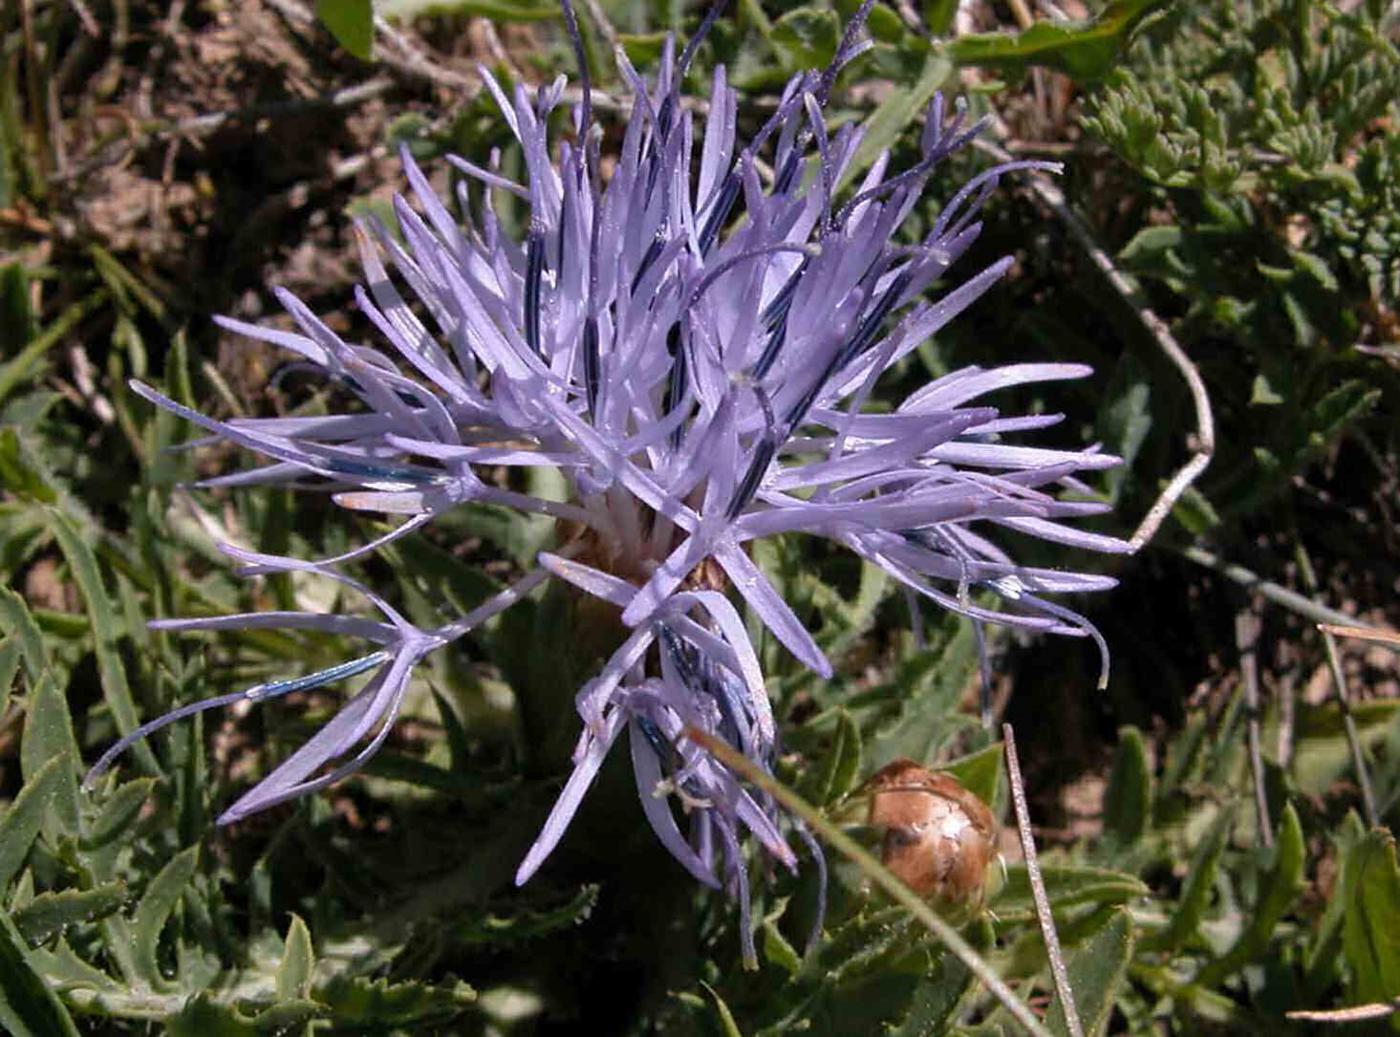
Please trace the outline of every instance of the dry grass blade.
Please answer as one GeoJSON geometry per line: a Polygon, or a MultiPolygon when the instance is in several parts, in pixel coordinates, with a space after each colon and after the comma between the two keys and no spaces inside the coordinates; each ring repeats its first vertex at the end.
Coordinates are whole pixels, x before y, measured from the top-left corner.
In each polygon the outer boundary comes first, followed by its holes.
{"type": "Polygon", "coordinates": [[[1251,768],[1255,804],[1260,840],[1265,848],[1273,848],[1273,829],[1266,792],[1266,779],[1261,744],[1261,705],[1259,688],[1257,646],[1260,633],[1260,618],[1251,608],[1245,608],[1236,615],[1236,639],[1247,714],[1247,745],[1251,768]]]}
{"type": "Polygon", "coordinates": [[[1083,1037],[1083,1030],[1075,1002],[1037,855],[1012,726],[1004,723],[1002,728],[1005,757],[1015,815],[1037,918],[1045,945],[1053,982],[1064,1013],[1066,1028],[1071,1037],[1083,1037]]]}
{"type": "Polygon", "coordinates": [[[1400,1011],[1400,997],[1389,1002],[1373,1003],[1333,1010],[1302,1010],[1286,1012],[1286,1016],[1289,1020],[1329,1023],[1347,1023],[1369,1021],[1385,1018],[1400,1011]]]}
{"type": "Polygon", "coordinates": [[[1048,1037],[1048,1029],[948,922],[941,918],[921,898],[853,840],[834,825],[815,808],[724,742],[688,726],[683,734],[741,777],[772,795],[782,806],[797,816],[838,852],[850,860],[890,897],[906,909],[953,952],[1027,1031],[1037,1037],[1048,1037]]]}
{"type": "Polygon", "coordinates": [[[1317,623],[1318,629],[1325,633],[1340,637],[1353,638],[1400,648],[1400,633],[1388,630],[1365,627],[1327,623],[1317,623]]]}

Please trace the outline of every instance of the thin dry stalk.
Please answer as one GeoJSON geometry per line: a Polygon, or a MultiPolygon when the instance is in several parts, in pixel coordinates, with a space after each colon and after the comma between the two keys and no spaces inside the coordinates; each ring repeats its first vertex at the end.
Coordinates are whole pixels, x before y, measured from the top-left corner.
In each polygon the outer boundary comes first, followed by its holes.
{"type": "MultiPolygon", "coordinates": [[[[1186,442],[1191,455],[1160,493],[1128,541],[1136,552],[1153,538],[1179,499],[1209,465],[1215,449],[1215,435],[1213,413],[1208,393],[1198,369],[1175,339],[1167,325],[1148,305],[1138,286],[1116,266],[1104,248],[1098,243],[1089,227],[1070,206],[1060,188],[1045,174],[1033,174],[1028,177],[1030,188],[1037,197],[1066,227],[1073,238],[1123,301],[1130,306],[1159,349],[1179,372],[1186,383],[1193,402],[1196,429],[1186,442]]],[[[997,144],[978,140],[975,145],[1001,162],[1012,161],[1011,154],[997,144]]]]}
{"type": "Polygon", "coordinates": [[[1257,648],[1261,625],[1257,613],[1251,608],[1245,608],[1236,615],[1235,631],[1247,714],[1247,744],[1252,774],[1257,822],[1260,838],[1265,848],[1273,848],[1273,830],[1267,798],[1265,773],[1261,744],[1261,708],[1259,688],[1257,648]]]}
{"type": "Polygon", "coordinates": [[[1292,1020],[1327,1023],[1348,1023],[1375,1020],[1388,1017],[1400,1011],[1400,997],[1389,1002],[1373,1003],[1332,1010],[1300,1010],[1287,1012],[1286,1017],[1292,1020]]]}
{"type": "Polygon", "coordinates": [[[1045,945],[1053,982],[1064,1013],[1066,1028],[1071,1037],[1083,1037],[1083,1029],[1078,1014],[1042,874],[1039,865],[1024,787],[1019,765],[1012,726],[1008,723],[1002,726],[1005,757],[1017,826],[1038,921],[1045,945]]]}

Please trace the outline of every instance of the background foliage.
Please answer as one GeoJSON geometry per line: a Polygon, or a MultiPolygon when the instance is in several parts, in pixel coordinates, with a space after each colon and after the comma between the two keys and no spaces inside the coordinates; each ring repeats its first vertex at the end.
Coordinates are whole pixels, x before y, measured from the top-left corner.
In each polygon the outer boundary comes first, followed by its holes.
{"type": "MultiPolygon", "coordinates": [[[[513,0],[178,2],[19,0],[0,12],[0,561],[0,1024],[9,1033],[341,1033],[1003,1033],[1013,1025],[959,963],[840,865],[825,938],[803,954],[816,894],[814,870],[757,883],[761,969],[743,972],[730,905],[697,889],[650,840],[627,775],[608,772],[559,856],[523,891],[509,880],[556,791],[573,728],[569,700],[609,637],[604,620],[561,592],[527,602],[426,668],[394,739],[361,779],[218,832],[214,813],[335,707],[324,691],[168,728],[87,793],[78,776],[120,729],[178,703],[343,659],[333,637],[260,632],[181,640],[144,627],[150,617],[332,604],[335,591],[311,580],[235,581],[212,545],[215,533],[263,551],[334,554],[374,527],[282,490],[191,495],[182,485],[234,458],[176,449],[192,431],[128,396],[126,377],[148,378],[177,400],[228,414],[323,407],[278,356],[223,341],[209,313],[268,319],[266,283],[283,283],[349,328],[350,213],[387,208],[400,141],[445,177],[444,151],[520,161],[476,86],[475,61],[534,82],[569,64],[553,6],[513,0]]],[[[1309,600],[1384,626],[1397,618],[1397,296],[1400,292],[1400,58],[1395,4],[1276,0],[1033,5],[928,1],[873,9],[874,50],[843,76],[832,105],[870,132],[863,158],[908,147],[925,100],[940,86],[997,115],[1004,148],[1062,159],[1069,202],[1136,289],[1130,300],[1112,290],[1066,225],[1013,185],[991,205],[978,256],[1016,255],[1011,279],[897,372],[906,387],[963,364],[1061,358],[1094,363],[1096,378],[1043,404],[1072,415],[1065,436],[1101,441],[1128,461],[1102,485],[1118,514],[1104,527],[1125,535],[1183,459],[1194,421],[1185,387],[1157,349],[1145,308],[1162,316],[1202,372],[1215,410],[1215,460],[1147,549],[1116,564],[1120,590],[1082,605],[1109,637],[1115,673],[1102,693],[1082,644],[990,640],[995,708],[1016,726],[1056,917],[1085,1027],[1097,1032],[1303,1032],[1284,1014],[1400,998],[1400,719],[1392,653],[1344,641],[1340,660],[1374,808],[1369,818],[1309,600]],[[1256,807],[1246,741],[1252,726],[1263,744],[1264,811],[1256,807]]],[[[899,755],[950,769],[1003,812],[999,747],[977,721],[977,643],[966,624],[933,614],[915,640],[902,600],[875,570],[793,539],[762,547],[758,560],[819,632],[839,677],[821,683],[768,643],[763,660],[787,739],[781,776],[840,819],[863,778],[899,755]]],[[[414,619],[479,601],[554,536],[553,527],[488,508],[465,509],[363,567],[414,619]]],[[[853,4],[738,2],[703,50],[695,86],[722,60],[746,92],[749,122],[786,75],[827,61],[853,4]]],[[[1014,862],[965,934],[1060,1033],[1023,865],[1014,862]]],[[[602,0],[620,44],[641,63],[700,13],[673,0],[602,0]]],[[[926,200],[929,214],[985,156],[961,157],[926,200]]],[[[595,74],[612,88],[607,33],[585,21],[595,74]]]]}

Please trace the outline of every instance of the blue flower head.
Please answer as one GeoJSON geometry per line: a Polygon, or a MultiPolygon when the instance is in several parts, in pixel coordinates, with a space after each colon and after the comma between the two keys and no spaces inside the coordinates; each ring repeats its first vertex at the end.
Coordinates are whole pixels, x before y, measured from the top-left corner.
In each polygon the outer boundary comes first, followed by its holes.
{"type": "MultiPolygon", "coordinates": [[[[1004,173],[1051,163],[1011,162],[979,174],[948,199],[922,240],[905,245],[898,234],[938,165],[981,130],[936,96],[926,113],[917,163],[894,174],[884,154],[848,189],[863,131],[851,124],[829,134],[822,111],[840,68],[860,52],[865,7],[847,31],[830,68],[793,77],[773,112],[747,142],[738,140],[738,96],[716,67],[702,129],[680,91],[699,37],[678,58],[668,42],[653,84],[617,55],[634,102],[615,161],[601,163],[586,73],[567,139],[551,150],[548,129],[565,81],[509,93],[481,72],[524,156],[524,181],[455,157],[460,223],[405,149],[402,160],[416,207],[397,197],[398,236],[371,217],[358,230],[367,284],[354,293],[380,344],[346,341],[286,290],[275,291],[299,330],[275,330],[223,318],[222,327],[291,352],[355,394],[357,406],[327,417],[209,419],[136,382],[135,392],[271,462],[212,484],[329,485],[342,507],[406,517],[391,533],[343,556],[312,562],[245,557],[259,571],[296,568],[340,578],[339,566],[461,504],[491,503],[560,519],[561,544],[513,587],[466,617],[421,632],[362,587],[386,620],[275,614],[167,624],[187,628],[289,624],[360,634],[379,648],[346,667],[375,674],[322,731],[224,814],[229,821],[337,779],[377,750],[398,711],[412,665],[553,577],[616,606],[630,636],[577,697],[582,726],[573,775],[516,877],[525,882],[557,843],[608,749],[626,730],[645,813],[666,848],[701,882],[727,886],[748,904],[740,838],[749,835],[778,862],[794,863],[774,810],[680,735],[687,724],[721,735],[767,767],[778,739],[763,681],[736,605],[741,601],[798,660],[823,677],[833,671],[813,637],[745,550],[750,541],[786,532],[827,537],[882,568],[911,593],[975,620],[1098,639],[1088,622],[1045,596],[1108,588],[1107,577],[1020,566],[990,539],[999,527],[1090,550],[1125,552],[1126,543],[1065,524],[1103,506],[1061,497],[1080,474],[1118,463],[1104,452],[1024,446],[1007,438],[1056,424],[1058,415],[1008,416],[982,401],[996,390],[1024,383],[1083,377],[1088,367],[1044,362],[959,370],[918,389],[889,411],[866,407],[880,376],[978,299],[1012,264],[1007,257],[946,288],[948,271],[979,235],[978,211],[1004,173]],[[568,501],[542,500],[486,473],[501,468],[556,468],[571,488],[568,501]],[[507,234],[492,203],[511,193],[530,210],[524,241],[507,234]],[[990,608],[973,601],[973,589],[990,590],[1003,604],[990,608]]],[[[251,699],[348,676],[344,668],[247,692],[251,699]]],[[[233,695],[179,710],[122,741],[97,767],[149,729],[233,695]]]]}

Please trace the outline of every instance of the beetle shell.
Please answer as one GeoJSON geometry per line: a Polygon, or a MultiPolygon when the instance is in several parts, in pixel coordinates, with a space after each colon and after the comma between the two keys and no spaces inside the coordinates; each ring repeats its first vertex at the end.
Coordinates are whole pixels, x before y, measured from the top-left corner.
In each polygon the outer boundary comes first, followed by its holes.
{"type": "Polygon", "coordinates": [[[899,759],[880,770],[866,783],[869,796],[868,824],[883,829],[882,862],[898,877],[927,900],[953,907],[975,908],[981,905],[985,894],[988,867],[996,853],[998,825],[987,805],[948,773],[931,771],[907,759],[899,759]]]}

